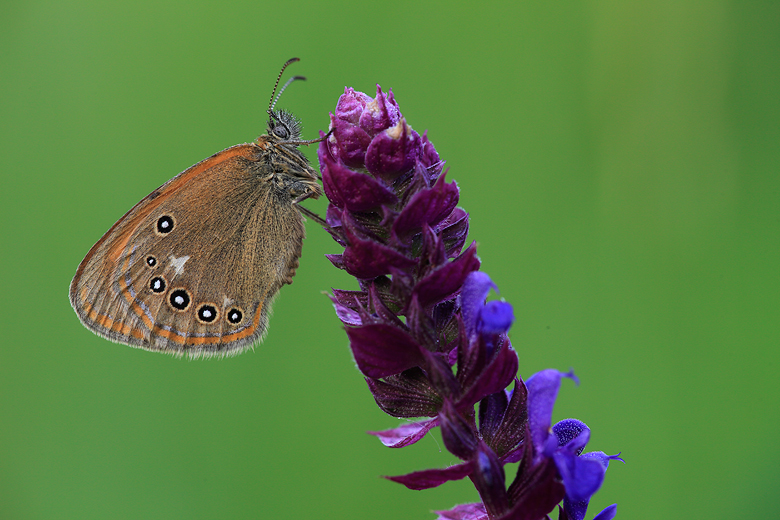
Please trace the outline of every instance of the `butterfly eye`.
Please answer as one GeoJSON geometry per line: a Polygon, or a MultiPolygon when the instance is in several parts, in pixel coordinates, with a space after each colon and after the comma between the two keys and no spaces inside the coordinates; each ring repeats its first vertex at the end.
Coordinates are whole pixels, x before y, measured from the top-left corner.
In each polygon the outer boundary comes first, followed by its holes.
{"type": "Polygon", "coordinates": [[[289,130],[283,125],[279,124],[273,128],[273,131],[274,135],[282,139],[286,139],[289,138],[290,134],[289,130]]]}

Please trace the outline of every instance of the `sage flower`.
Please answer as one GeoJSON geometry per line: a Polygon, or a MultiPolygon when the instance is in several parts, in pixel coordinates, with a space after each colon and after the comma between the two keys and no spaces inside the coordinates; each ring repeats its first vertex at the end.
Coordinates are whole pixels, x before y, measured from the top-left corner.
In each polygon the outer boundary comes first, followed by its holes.
{"type": "MultiPolygon", "coordinates": [[[[388,447],[399,448],[413,444],[439,426],[446,449],[462,461],[454,466],[417,471],[387,478],[413,489],[433,488],[451,480],[471,478],[483,501],[438,512],[442,519],[542,520],[562,502],[561,517],[582,520],[590,498],[600,486],[610,458],[601,452],[581,453],[589,438],[589,430],[581,421],[569,420],[549,426],[561,377],[575,377],[555,371],[543,371],[524,382],[518,375],[518,357],[507,335],[515,319],[511,304],[488,296],[499,289],[481,269],[475,242],[466,245],[470,215],[459,206],[459,189],[455,181],[446,181],[447,170],[426,133],[420,135],[406,121],[393,94],[377,87],[375,98],[347,87],[330,116],[330,129],[317,150],[327,200],[326,229],[343,250],[326,256],[338,268],[355,277],[358,289],[333,289],[331,299],[337,315],[345,327],[353,358],[378,406],[389,415],[409,421],[391,430],[370,432],[388,447]],[[506,465],[518,463],[516,475],[507,485],[506,465]]],[[[614,506],[599,514],[603,520],[614,517],[614,506]]]]}

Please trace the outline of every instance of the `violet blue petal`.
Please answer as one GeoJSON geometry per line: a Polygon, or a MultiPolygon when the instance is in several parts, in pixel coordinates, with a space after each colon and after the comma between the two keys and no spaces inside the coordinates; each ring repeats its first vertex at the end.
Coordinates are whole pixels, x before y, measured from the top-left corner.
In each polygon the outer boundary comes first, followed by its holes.
{"type": "MultiPolygon", "coordinates": [[[[589,491],[595,486],[596,490],[600,488],[600,482],[597,486],[594,480],[598,480],[598,474],[592,465],[584,468],[591,471],[584,471],[582,467],[576,468],[580,473],[579,477],[574,483],[563,481],[567,488],[567,495],[564,501],[564,509],[571,520],[581,520],[585,517],[591,496],[595,491],[589,491]],[[574,494],[580,494],[585,495],[579,500],[574,500],[570,495],[571,493],[569,487],[574,494]]],[[[610,460],[618,460],[624,462],[619,455],[608,456],[603,452],[589,452],[577,457],[578,461],[587,461],[599,464],[602,470],[601,478],[603,481],[603,473],[606,472],[610,460]]],[[[611,505],[606,508],[596,516],[593,520],[600,518],[607,520],[614,518],[616,511],[616,504],[611,505]]]]}
{"type": "Polygon", "coordinates": [[[571,375],[562,373],[554,369],[548,369],[539,372],[530,377],[525,383],[528,390],[528,420],[531,433],[531,439],[539,455],[543,450],[550,432],[552,413],[562,377],[573,377],[573,372],[571,375]]]}
{"type": "Polygon", "coordinates": [[[596,460],[601,463],[605,470],[609,467],[609,461],[614,460],[619,460],[625,464],[625,461],[621,457],[619,452],[617,455],[608,455],[601,451],[596,452],[588,452],[580,455],[581,458],[585,458],[592,459],[596,460]]]}
{"type": "Polygon", "coordinates": [[[319,159],[325,193],[331,203],[337,207],[354,212],[363,212],[371,210],[385,204],[394,204],[397,200],[395,194],[383,184],[369,175],[349,169],[342,163],[332,160],[322,144],[318,150],[319,159]]]}
{"type": "Polygon", "coordinates": [[[380,378],[392,375],[421,364],[424,360],[420,347],[409,334],[393,326],[380,323],[354,327],[350,327],[346,329],[353,355],[359,369],[364,375],[374,378],[380,378]]]}
{"type": "Polygon", "coordinates": [[[514,320],[513,309],[510,303],[499,301],[489,301],[481,310],[477,328],[481,334],[503,334],[507,332],[511,326],[514,320]]]}
{"type": "Polygon", "coordinates": [[[467,460],[471,458],[477,448],[477,442],[472,427],[454,407],[448,400],[445,400],[439,415],[442,437],[445,446],[447,450],[463,460],[467,460]]]}
{"type": "Polygon", "coordinates": [[[463,284],[464,280],[472,273],[478,270],[480,266],[480,261],[476,254],[476,243],[472,243],[458,258],[446,263],[430,273],[416,284],[413,292],[419,299],[422,306],[426,307],[444,300],[456,294],[463,284]]]}
{"type": "Polygon", "coordinates": [[[593,520],[611,520],[615,518],[616,514],[617,504],[613,504],[608,506],[594,517],[593,520]]]}
{"type": "Polygon", "coordinates": [[[433,511],[439,515],[436,520],[489,520],[489,518],[482,503],[470,503],[455,506],[453,509],[445,511],[433,511]]]}
{"type": "Polygon", "coordinates": [[[365,165],[369,172],[389,181],[394,179],[401,174],[408,172],[414,167],[416,159],[420,152],[420,136],[402,118],[397,124],[378,134],[372,139],[365,153],[365,165]]]}
{"type": "Polygon", "coordinates": [[[463,319],[467,334],[470,337],[475,335],[480,312],[485,303],[485,300],[491,288],[497,291],[497,287],[486,273],[480,272],[471,272],[464,281],[460,297],[461,301],[462,313],[463,319]]]}
{"type": "Polygon", "coordinates": [[[371,279],[381,275],[390,274],[392,268],[405,270],[414,266],[416,262],[391,248],[373,240],[359,238],[345,225],[344,230],[349,244],[345,250],[342,260],[345,270],[351,275],[361,279],[371,279]]]}
{"type": "Polygon", "coordinates": [[[386,413],[394,417],[404,418],[433,417],[437,415],[442,403],[442,399],[425,374],[418,366],[399,374],[387,377],[382,380],[367,378],[366,381],[373,396],[379,407],[386,413]]]}
{"type": "Polygon", "coordinates": [[[386,447],[397,448],[408,446],[417,442],[425,436],[430,429],[438,425],[438,419],[433,419],[410,423],[405,423],[396,428],[382,431],[369,431],[368,433],[377,437],[386,447]]]}
{"type": "Polygon", "coordinates": [[[360,116],[359,125],[368,135],[373,136],[387,129],[396,125],[401,118],[400,112],[392,94],[392,89],[387,96],[382,92],[381,87],[377,84],[376,97],[367,102],[360,116]]]}
{"type": "Polygon", "coordinates": [[[497,456],[484,442],[480,442],[472,458],[473,473],[471,475],[471,479],[480,495],[486,510],[494,519],[509,509],[509,500],[506,489],[503,465],[497,456]]]}
{"type": "MultiPolygon", "coordinates": [[[[562,460],[560,464],[556,461],[560,471],[561,464],[566,467],[568,479],[564,478],[564,484],[567,489],[564,501],[564,509],[571,520],[582,520],[586,514],[590,498],[601,485],[610,460],[624,460],[618,455],[609,456],[602,452],[587,452],[578,457],[573,465],[570,460],[562,460]],[[602,469],[600,473],[595,469],[597,464],[602,469]],[[568,467],[567,463],[574,467],[568,467]]],[[[616,511],[616,503],[597,514],[594,520],[600,518],[609,519],[614,518],[616,511]]],[[[559,458],[566,459],[565,455],[559,455],[559,458]]]]}
{"type": "Polygon", "coordinates": [[[559,447],[564,447],[569,451],[576,455],[580,455],[589,440],[590,430],[585,423],[576,419],[565,419],[555,424],[552,428],[552,432],[555,436],[559,447]]]}
{"type": "Polygon", "coordinates": [[[587,501],[600,487],[604,478],[605,470],[598,460],[581,458],[566,450],[558,450],[553,457],[566,489],[566,495],[572,502],[587,501]]]}
{"type": "Polygon", "coordinates": [[[392,231],[405,244],[412,235],[420,232],[424,223],[434,228],[451,214],[457,205],[459,198],[459,191],[455,182],[447,183],[443,174],[432,188],[422,190],[415,194],[401,212],[393,224],[392,231]]]}
{"type": "Polygon", "coordinates": [[[574,382],[575,386],[579,386],[580,382],[579,378],[575,374],[571,367],[569,371],[565,373],[561,373],[561,376],[567,378],[571,379],[574,382]]]}
{"type": "Polygon", "coordinates": [[[472,472],[472,466],[469,462],[459,464],[443,469],[436,469],[424,470],[398,476],[384,477],[390,480],[399,483],[410,489],[417,490],[430,489],[449,481],[462,479],[467,476],[472,472]]]}
{"type": "Polygon", "coordinates": [[[566,515],[566,520],[584,520],[589,504],[589,499],[580,501],[573,501],[567,495],[563,501],[563,509],[566,515]]]}

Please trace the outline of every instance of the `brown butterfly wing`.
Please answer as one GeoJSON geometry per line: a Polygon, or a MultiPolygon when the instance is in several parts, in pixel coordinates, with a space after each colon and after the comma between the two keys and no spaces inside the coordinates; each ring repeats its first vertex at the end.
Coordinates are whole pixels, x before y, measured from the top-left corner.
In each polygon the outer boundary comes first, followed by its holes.
{"type": "Polygon", "coordinates": [[[235,354],[249,348],[265,332],[272,301],[283,284],[290,283],[300,256],[304,230],[301,216],[288,193],[272,182],[267,166],[258,159],[260,151],[255,144],[234,146],[188,169],[142,200],[111,228],[86,256],[71,284],[70,300],[82,322],[93,331],[111,340],[147,349],[194,356],[235,354]]]}

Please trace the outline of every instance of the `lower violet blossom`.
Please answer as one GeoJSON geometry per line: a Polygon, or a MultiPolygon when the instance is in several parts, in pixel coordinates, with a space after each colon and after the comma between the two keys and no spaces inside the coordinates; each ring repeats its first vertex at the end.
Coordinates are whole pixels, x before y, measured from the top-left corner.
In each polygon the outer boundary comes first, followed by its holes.
{"type": "MultiPolygon", "coordinates": [[[[525,382],[518,377],[518,359],[507,334],[514,320],[512,305],[499,299],[485,302],[490,292],[498,289],[486,273],[481,272],[475,243],[465,246],[469,223],[468,214],[457,206],[460,191],[455,182],[447,182],[443,164],[429,138],[414,131],[403,116],[391,90],[386,95],[378,86],[375,99],[348,87],[340,98],[318,151],[325,193],[329,200],[326,217],[327,229],[344,250],[328,256],[331,262],[357,279],[359,290],[333,289],[332,300],[338,317],[345,327],[354,359],[379,407],[393,417],[416,420],[387,431],[371,432],[386,446],[398,448],[413,444],[439,426],[445,447],[463,462],[447,468],[423,470],[387,478],[413,489],[430,489],[448,481],[470,477],[483,502],[462,505],[438,513],[440,519],[459,520],[493,519],[532,520],[545,519],[557,506],[560,518],[582,520],[591,496],[600,488],[609,460],[623,460],[600,452],[582,453],[591,432],[584,423],[570,418],[551,427],[552,410],[562,377],[575,377],[552,370],[541,371],[525,382]],[[507,464],[518,463],[515,476],[507,483],[507,464]]],[[[597,514],[597,520],[613,519],[616,505],[597,514]]]]}

